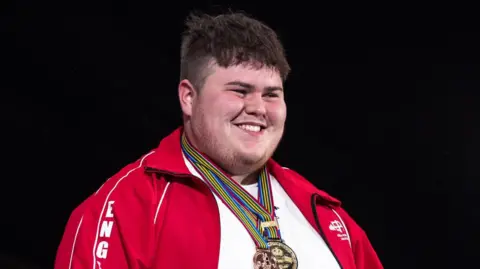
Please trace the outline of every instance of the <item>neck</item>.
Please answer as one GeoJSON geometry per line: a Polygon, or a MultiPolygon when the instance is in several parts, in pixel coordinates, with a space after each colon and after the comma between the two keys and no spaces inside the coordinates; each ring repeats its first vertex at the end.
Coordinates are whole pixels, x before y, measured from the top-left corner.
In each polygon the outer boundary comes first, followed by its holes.
{"type": "MultiPolygon", "coordinates": [[[[258,178],[260,171],[258,170],[255,171],[250,173],[245,174],[235,175],[231,174],[231,178],[239,184],[244,185],[248,185],[256,183],[258,180],[258,178]]],[[[193,147],[198,149],[198,144],[197,144],[194,136],[192,133],[191,127],[189,124],[185,124],[184,127],[184,131],[186,136],[189,140],[190,143],[193,147]]],[[[205,153],[200,153],[203,154],[205,153]]]]}
{"type": "Polygon", "coordinates": [[[256,183],[258,180],[259,172],[257,171],[252,173],[244,175],[239,175],[231,176],[232,179],[238,183],[242,185],[248,185],[256,183]]]}

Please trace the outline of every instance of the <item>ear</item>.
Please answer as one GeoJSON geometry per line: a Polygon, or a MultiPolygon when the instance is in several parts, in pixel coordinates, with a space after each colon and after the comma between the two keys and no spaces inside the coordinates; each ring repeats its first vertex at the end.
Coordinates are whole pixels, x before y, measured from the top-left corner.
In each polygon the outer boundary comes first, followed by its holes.
{"type": "Polygon", "coordinates": [[[186,79],[180,81],[178,88],[178,94],[181,107],[183,114],[187,116],[191,116],[192,115],[193,105],[195,98],[197,98],[197,93],[195,89],[191,83],[186,79]]]}

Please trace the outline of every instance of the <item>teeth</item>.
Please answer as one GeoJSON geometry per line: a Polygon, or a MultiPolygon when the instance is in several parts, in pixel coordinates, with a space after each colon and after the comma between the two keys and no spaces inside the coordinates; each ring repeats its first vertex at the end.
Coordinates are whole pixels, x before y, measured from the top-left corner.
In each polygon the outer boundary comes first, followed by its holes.
{"type": "Polygon", "coordinates": [[[260,132],[261,128],[260,126],[252,125],[239,125],[239,127],[245,130],[253,132],[260,132]]]}

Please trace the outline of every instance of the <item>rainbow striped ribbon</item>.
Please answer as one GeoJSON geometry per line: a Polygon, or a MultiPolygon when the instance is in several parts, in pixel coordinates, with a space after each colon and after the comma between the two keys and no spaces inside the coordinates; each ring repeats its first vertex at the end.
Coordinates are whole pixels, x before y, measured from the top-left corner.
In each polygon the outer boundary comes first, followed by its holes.
{"type": "Polygon", "coordinates": [[[274,204],[269,175],[265,166],[261,171],[258,182],[258,201],[246,191],[241,186],[194,148],[183,133],[181,142],[182,150],[187,158],[204,178],[209,187],[236,216],[243,224],[259,248],[268,249],[268,240],[281,240],[280,230],[276,221],[274,204]]]}

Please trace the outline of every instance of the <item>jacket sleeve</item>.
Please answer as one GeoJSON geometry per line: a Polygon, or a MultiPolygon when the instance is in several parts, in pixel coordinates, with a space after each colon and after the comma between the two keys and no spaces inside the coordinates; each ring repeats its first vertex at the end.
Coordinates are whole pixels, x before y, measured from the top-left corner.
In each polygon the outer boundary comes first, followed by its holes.
{"type": "Polygon", "coordinates": [[[382,269],[384,268],[366,233],[348,213],[342,208],[337,208],[348,229],[349,236],[351,241],[351,246],[353,254],[354,261],[357,269],[382,269]]]}
{"type": "Polygon", "coordinates": [[[68,221],[56,255],[54,269],[132,269],[143,268],[148,265],[151,261],[155,238],[154,231],[153,216],[155,209],[155,190],[151,184],[145,184],[146,180],[141,176],[128,175],[134,177],[132,181],[122,177],[108,180],[101,189],[73,211],[68,221]],[[137,184],[143,180],[143,184],[137,184]]]}
{"type": "Polygon", "coordinates": [[[358,231],[355,240],[352,245],[355,262],[358,269],[382,269],[384,268],[380,261],[378,256],[371,244],[365,232],[358,226],[358,231]]]}

